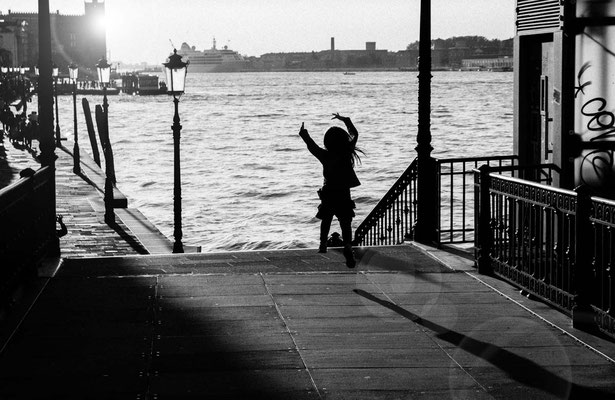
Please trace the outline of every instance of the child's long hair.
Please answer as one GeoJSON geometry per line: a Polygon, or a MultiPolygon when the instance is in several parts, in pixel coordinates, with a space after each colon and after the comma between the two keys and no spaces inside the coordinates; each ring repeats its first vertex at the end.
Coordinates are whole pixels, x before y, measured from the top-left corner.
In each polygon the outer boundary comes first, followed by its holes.
{"type": "Polygon", "coordinates": [[[351,140],[349,134],[342,128],[336,126],[332,126],[326,132],[324,138],[325,149],[341,156],[348,156],[353,166],[355,165],[355,160],[360,163],[362,162],[358,153],[365,154],[362,150],[351,144],[351,140]]]}

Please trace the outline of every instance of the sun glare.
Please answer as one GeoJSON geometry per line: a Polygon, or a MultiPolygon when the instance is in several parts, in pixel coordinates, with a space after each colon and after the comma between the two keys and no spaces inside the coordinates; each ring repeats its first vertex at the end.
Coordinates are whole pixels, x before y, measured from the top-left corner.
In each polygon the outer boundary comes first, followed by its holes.
{"type": "Polygon", "coordinates": [[[109,28],[107,21],[104,15],[99,15],[101,16],[97,16],[93,21],[93,24],[92,29],[98,34],[104,34],[109,28]]]}

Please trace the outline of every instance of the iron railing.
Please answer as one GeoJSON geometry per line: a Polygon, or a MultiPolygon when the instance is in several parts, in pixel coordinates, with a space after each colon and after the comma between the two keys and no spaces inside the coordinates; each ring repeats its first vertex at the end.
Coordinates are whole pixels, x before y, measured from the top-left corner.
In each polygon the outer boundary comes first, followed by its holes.
{"type": "Polygon", "coordinates": [[[53,204],[44,200],[54,198],[54,176],[52,167],[43,167],[31,176],[24,178],[0,191],[0,258],[2,267],[0,269],[0,307],[6,305],[13,290],[22,282],[30,276],[36,276],[36,268],[43,258],[57,249],[57,240],[55,228],[55,216],[53,204]]]}
{"type": "Polygon", "coordinates": [[[590,242],[594,246],[590,252],[592,259],[592,271],[594,278],[594,290],[591,291],[592,297],[591,303],[597,316],[599,326],[611,334],[615,336],[615,201],[592,197],[590,221],[591,225],[590,236],[590,242]]]}
{"type": "Polygon", "coordinates": [[[412,238],[412,227],[416,215],[417,177],[417,159],[415,159],[399,178],[357,229],[355,233],[354,245],[393,245],[402,243],[412,238]]]}
{"type": "MultiPolygon", "coordinates": [[[[439,210],[437,218],[440,242],[453,243],[472,242],[474,238],[474,219],[473,182],[471,176],[474,169],[483,164],[501,168],[517,165],[517,156],[511,155],[501,156],[462,158],[455,158],[436,160],[439,210]]],[[[399,244],[412,239],[417,209],[417,159],[415,159],[356,230],[354,244],[359,245],[392,245],[399,244]]]]}
{"type": "Polygon", "coordinates": [[[439,204],[438,222],[440,243],[459,243],[472,242],[474,238],[474,190],[473,171],[481,165],[500,168],[501,173],[505,173],[504,167],[515,167],[518,163],[518,157],[514,155],[507,155],[503,156],[494,156],[463,158],[453,158],[437,160],[439,204]]]}
{"type": "Polygon", "coordinates": [[[572,315],[575,322],[575,309],[586,303],[594,310],[596,323],[609,334],[615,335],[615,275],[612,268],[615,255],[613,231],[615,227],[615,201],[593,198],[585,200],[581,193],[555,188],[534,182],[498,175],[485,167],[476,172],[475,179],[477,191],[476,248],[476,263],[480,273],[492,273],[508,281],[561,310],[572,315]],[[582,245],[583,251],[577,249],[582,245]]]}

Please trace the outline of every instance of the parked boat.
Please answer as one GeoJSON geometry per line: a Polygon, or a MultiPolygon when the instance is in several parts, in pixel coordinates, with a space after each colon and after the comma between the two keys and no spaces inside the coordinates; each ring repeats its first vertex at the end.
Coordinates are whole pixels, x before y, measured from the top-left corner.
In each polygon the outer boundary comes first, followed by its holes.
{"type": "Polygon", "coordinates": [[[133,73],[121,75],[121,89],[122,93],[134,95],[148,95],[167,94],[167,88],[165,82],[159,82],[159,77],[155,75],[133,73]]]}
{"type": "Polygon", "coordinates": [[[243,57],[235,51],[228,49],[228,46],[225,46],[221,49],[217,49],[215,37],[211,49],[201,51],[197,50],[195,46],[189,46],[185,41],[177,53],[188,59],[190,63],[187,70],[191,73],[212,72],[238,72],[245,68],[247,63],[243,57]]]}

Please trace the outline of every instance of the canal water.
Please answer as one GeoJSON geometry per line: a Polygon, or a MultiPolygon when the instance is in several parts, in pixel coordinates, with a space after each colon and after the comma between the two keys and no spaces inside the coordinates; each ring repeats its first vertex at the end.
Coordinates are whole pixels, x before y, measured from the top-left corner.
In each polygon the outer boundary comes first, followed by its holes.
{"type": "MultiPolygon", "coordinates": [[[[180,98],[183,226],[184,244],[201,246],[203,251],[317,247],[319,221],[314,217],[318,203],[316,191],[322,183],[321,165],[308,152],[297,133],[302,122],[320,145],[324,132],[331,124],[342,124],[329,118],[336,112],[351,117],[360,134],[358,145],[365,153],[356,169],[362,185],[352,191],[357,204],[357,217],[352,225],[354,230],[416,155],[418,84],[416,72],[359,72],[350,76],[337,71],[272,73],[188,74],[186,93],[180,98]]],[[[119,189],[129,197],[129,207],[139,208],[168,238],[173,234],[173,145],[172,134],[173,102],[170,96],[139,96],[119,95],[109,97],[109,123],[119,189]]],[[[512,73],[486,72],[434,72],[432,83],[432,154],[438,158],[506,154],[512,153],[512,73]]],[[[60,125],[63,136],[73,137],[73,112],[71,95],[59,98],[60,125]]],[[[78,127],[81,150],[91,152],[81,102],[78,95],[78,127]]],[[[102,103],[102,97],[87,95],[91,108],[102,103]]],[[[331,232],[340,230],[335,221],[331,232]]]]}

